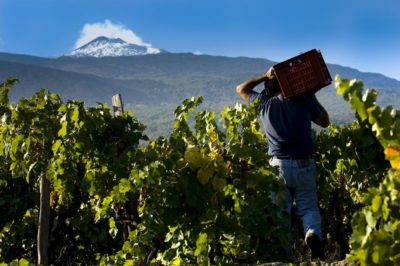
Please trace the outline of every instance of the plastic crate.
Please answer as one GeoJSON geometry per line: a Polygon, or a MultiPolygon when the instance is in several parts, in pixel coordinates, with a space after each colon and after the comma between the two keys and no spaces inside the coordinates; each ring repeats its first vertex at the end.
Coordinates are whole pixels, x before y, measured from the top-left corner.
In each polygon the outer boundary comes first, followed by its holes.
{"type": "Polygon", "coordinates": [[[276,76],[282,91],[284,98],[289,99],[302,95],[315,92],[324,87],[332,83],[332,79],[321,53],[319,50],[314,49],[274,65],[275,75],[276,76]]]}

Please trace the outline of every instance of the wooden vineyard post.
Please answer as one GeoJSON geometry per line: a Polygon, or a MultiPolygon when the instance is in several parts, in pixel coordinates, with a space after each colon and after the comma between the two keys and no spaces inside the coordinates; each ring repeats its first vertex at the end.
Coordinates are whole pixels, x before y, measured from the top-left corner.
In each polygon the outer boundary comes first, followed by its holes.
{"type": "Polygon", "coordinates": [[[121,94],[117,94],[113,96],[112,97],[112,102],[114,115],[115,117],[124,115],[123,114],[123,106],[121,94]]]}
{"type": "Polygon", "coordinates": [[[50,181],[46,177],[43,172],[40,177],[40,199],[39,216],[37,238],[37,245],[38,265],[42,265],[47,266],[49,265],[48,256],[48,248],[49,230],[50,208],[50,181]]]}

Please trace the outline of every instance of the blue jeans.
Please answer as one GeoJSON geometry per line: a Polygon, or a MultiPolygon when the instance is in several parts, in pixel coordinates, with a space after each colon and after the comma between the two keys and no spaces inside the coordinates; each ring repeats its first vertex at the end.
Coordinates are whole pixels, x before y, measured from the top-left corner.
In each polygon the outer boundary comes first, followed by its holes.
{"type": "Polygon", "coordinates": [[[285,193],[286,201],[286,210],[290,215],[293,202],[296,202],[296,214],[302,218],[304,234],[314,232],[322,241],[321,222],[321,218],[318,204],[316,180],[316,167],[315,160],[311,159],[301,162],[298,160],[286,160],[273,157],[270,161],[271,166],[279,166],[280,177],[286,185],[285,193]]]}

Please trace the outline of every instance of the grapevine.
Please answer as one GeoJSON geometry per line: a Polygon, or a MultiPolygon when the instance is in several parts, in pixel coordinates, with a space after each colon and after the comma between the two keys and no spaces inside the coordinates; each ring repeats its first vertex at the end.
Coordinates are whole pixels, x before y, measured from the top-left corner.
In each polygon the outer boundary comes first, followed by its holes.
{"type": "MultiPolygon", "coordinates": [[[[220,115],[220,124],[213,110],[195,111],[202,103],[202,97],[189,98],[176,108],[172,131],[169,137],[150,140],[143,134],[145,127],[130,112],[115,118],[105,103],[89,108],[79,101],[62,101],[58,95],[42,90],[31,97],[13,104],[9,102],[8,92],[18,80],[11,78],[0,85],[0,211],[4,214],[0,219],[0,262],[25,265],[38,263],[36,231],[39,223],[40,179],[49,181],[49,230],[47,255],[49,264],[93,264],[110,265],[179,264],[220,265],[240,263],[260,263],[273,261],[296,262],[308,260],[298,220],[288,232],[290,217],[281,214],[281,201],[273,202],[271,196],[274,191],[281,200],[283,184],[278,181],[278,169],[269,165],[268,144],[258,122],[257,102],[248,106],[241,104],[224,108],[220,115]],[[293,246],[289,244],[289,233],[293,235],[293,246]]],[[[363,265],[400,265],[400,213],[399,209],[400,133],[400,112],[389,107],[383,108],[376,106],[376,91],[368,91],[362,95],[362,82],[337,79],[338,91],[357,113],[356,118],[351,125],[341,126],[331,125],[327,131],[314,132],[318,173],[319,195],[326,251],[330,261],[344,259],[359,262],[363,265]]]]}

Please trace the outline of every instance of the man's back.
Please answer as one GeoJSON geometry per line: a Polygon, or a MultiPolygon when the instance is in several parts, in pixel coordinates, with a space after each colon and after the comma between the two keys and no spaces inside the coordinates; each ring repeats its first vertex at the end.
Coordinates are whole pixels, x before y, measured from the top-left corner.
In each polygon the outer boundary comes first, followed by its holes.
{"type": "Polygon", "coordinates": [[[306,158],[312,155],[313,149],[311,130],[311,121],[320,115],[320,111],[318,107],[310,97],[302,97],[291,100],[284,100],[281,94],[273,96],[268,96],[264,94],[254,93],[250,97],[250,101],[257,99],[261,100],[260,113],[263,128],[269,141],[269,154],[275,156],[283,157],[288,156],[295,158],[306,158]]]}

